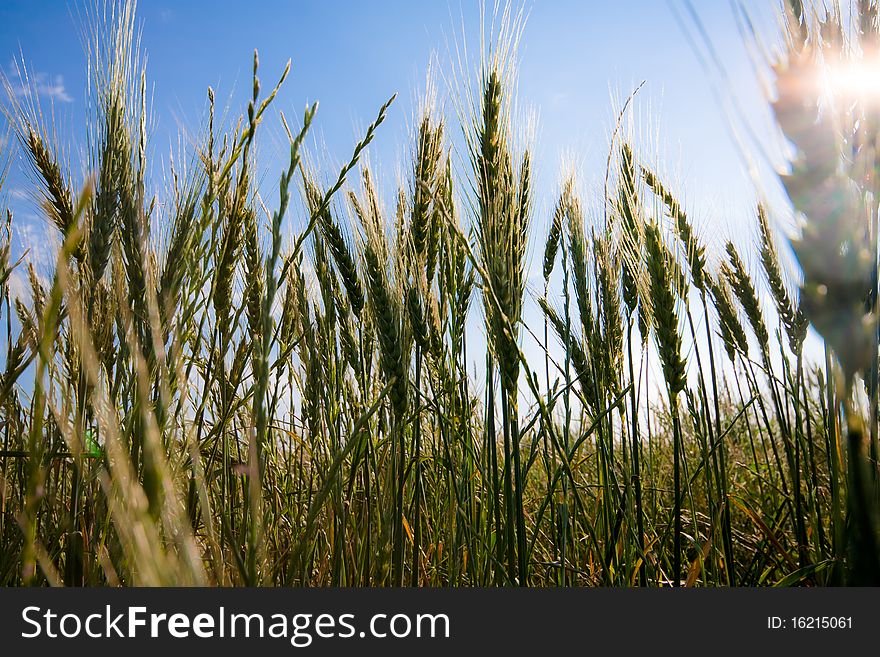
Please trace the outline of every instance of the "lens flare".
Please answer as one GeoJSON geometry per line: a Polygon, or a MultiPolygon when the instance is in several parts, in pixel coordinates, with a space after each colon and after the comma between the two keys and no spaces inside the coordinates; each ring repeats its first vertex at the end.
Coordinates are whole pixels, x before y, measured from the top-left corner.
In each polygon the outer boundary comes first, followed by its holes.
{"type": "Polygon", "coordinates": [[[829,66],[824,75],[823,84],[824,90],[832,95],[848,99],[876,102],[880,101],[880,58],[873,58],[867,59],[858,59],[842,62],[829,66]]]}

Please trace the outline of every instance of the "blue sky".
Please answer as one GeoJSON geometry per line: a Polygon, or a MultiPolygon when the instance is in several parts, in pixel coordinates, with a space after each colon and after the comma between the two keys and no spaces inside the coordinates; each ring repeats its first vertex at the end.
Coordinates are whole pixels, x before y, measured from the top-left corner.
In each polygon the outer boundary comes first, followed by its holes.
{"type": "MultiPolygon", "coordinates": [[[[564,171],[575,168],[589,217],[598,217],[610,136],[621,101],[643,80],[645,84],[632,106],[630,128],[638,151],[667,178],[713,253],[720,254],[728,237],[740,244],[750,266],[757,268],[755,250],[746,246],[754,238],[756,186],[772,194],[779,185],[760,153],[778,157],[779,150],[749,51],[734,15],[733,0],[602,0],[531,0],[525,4],[527,16],[518,57],[517,105],[534,114],[535,207],[530,290],[523,319],[534,327],[543,321],[533,298],[541,293],[540,257],[547,224],[564,171]],[[717,64],[702,44],[694,14],[708,34],[717,64]],[[747,160],[758,162],[757,175],[746,170],[747,160]]],[[[274,106],[297,123],[307,102],[321,102],[309,144],[327,180],[334,175],[382,104],[393,92],[399,95],[368,154],[389,205],[409,164],[412,129],[430,61],[439,60],[438,96],[458,145],[461,132],[455,123],[456,85],[446,85],[458,65],[456,51],[465,45],[473,56],[479,50],[480,0],[386,0],[370,2],[312,0],[247,2],[140,0],[138,11],[151,91],[151,148],[160,163],[186,132],[198,134],[206,119],[208,85],[233,120],[247,107],[254,47],[259,50],[264,94],[272,86],[289,58],[293,69],[274,106]]],[[[0,5],[0,66],[8,76],[13,60],[23,57],[46,112],[51,108],[65,150],[82,153],[86,110],[86,72],[81,7],[97,0],[62,2],[4,0],[0,5]]],[[[26,163],[14,150],[1,199],[16,212],[14,256],[26,248],[45,266],[50,265],[53,230],[42,219],[25,177],[26,163]]],[[[275,202],[278,175],[286,162],[286,142],[275,112],[265,122],[258,162],[270,206],[275,202]]],[[[742,0],[755,27],[769,41],[775,33],[774,4],[763,0],[742,0]]],[[[471,312],[470,353],[483,353],[481,312],[471,312]]],[[[540,347],[527,336],[522,344],[529,361],[544,361],[540,347]]],[[[481,358],[475,358],[475,382],[481,381],[481,358]]],[[[479,73],[472,59],[468,77],[473,84],[479,73]]],[[[289,231],[301,227],[303,217],[295,217],[289,231]]],[[[18,270],[17,285],[24,292],[23,271],[18,270]]],[[[458,151],[459,166],[466,166],[466,153],[458,151]]],[[[559,348],[551,338],[550,352],[555,356],[559,348]]],[[[73,172],[80,175],[83,164],[75,162],[73,172]]]]}
{"type": "MultiPolygon", "coordinates": [[[[733,3],[725,0],[692,0],[693,9],[709,36],[724,73],[706,55],[690,11],[684,0],[622,0],[618,1],[534,0],[525,4],[527,16],[519,54],[518,103],[538,117],[534,140],[536,171],[536,237],[541,241],[565,164],[576,168],[588,208],[596,215],[610,136],[620,102],[641,80],[647,82],[632,107],[632,128],[638,148],[667,176],[712,249],[718,251],[728,237],[745,244],[755,232],[754,213],[755,185],[744,166],[744,156],[756,158],[773,136],[747,47],[734,17],[733,3]],[[738,143],[729,116],[732,100],[759,142],[738,143]]],[[[244,110],[248,98],[253,48],[259,49],[263,87],[269,89],[289,58],[292,72],[274,106],[296,122],[307,102],[320,101],[311,145],[323,158],[325,177],[333,175],[382,104],[393,92],[399,95],[368,154],[390,201],[400,172],[406,170],[415,113],[432,56],[439,60],[438,99],[454,123],[456,104],[445,82],[456,65],[456,46],[479,51],[480,2],[467,0],[299,1],[262,0],[258,2],[140,0],[138,11],[152,92],[152,146],[156,154],[167,154],[182,131],[197,132],[206,115],[206,89],[210,84],[234,117],[244,110]]],[[[66,147],[75,153],[85,120],[86,57],[83,49],[81,3],[5,0],[0,7],[0,64],[8,74],[12,60],[22,56],[38,85],[45,108],[52,106],[61,135],[74,135],[66,147]]],[[[18,247],[35,245],[44,230],[33,199],[21,196],[23,160],[14,157],[3,194],[15,210],[21,227],[18,247]]],[[[287,150],[276,113],[266,123],[259,164],[272,191],[287,150]]],[[[755,0],[745,5],[758,30],[769,39],[774,35],[774,3],[755,0]]],[[[765,165],[761,182],[774,187],[765,165]]],[[[477,68],[470,67],[471,81],[476,80],[477,68]]]]}
{"type": "MultiPolygon", "coordinates": [[[[549,206],[564,162],[574,162],[587,190],[600,183],[616,104],[641,80],[647,81],[633,108],[635,132],[692,204],[699,220],[722,224],[749,210],[753,188],[742,166],[741,153],[713,86],[720,86],[737,96],[751,122],[760,124],[764,117],[755,78],[729,3],[722,0],[693,0],[693,5],[723,60],[730,82],[705,69],[690,42],[698,36],[692,25],[683,30],[689,11],[682,0],[629,0],[602,2],[532,0],[526,4],[528,15],[520,51],[519,102],[538,116],[535,142],[540,212],[549,206]]],[[[194,130],[204,118],[207,85],[214,86],[220,102],[228,101],[233,114],[242,111],[248,91],[252,51],[259,48],[264,88],[270,86],[289,58],[293,61],[292,73],[275,106],[298,118],[307,101],[320,100],[315,135],[334,161],[341,162],[380,104],[394,92],[400,95],[373,147],[370,160],[391,178],[405,163],[414,111],[432,54],[436,54],[447,74],[458,43],[475,51],[479,44],[479,1],[458,0],[357,2],[352,1],[168,2],[164,0],[141,0],[138,8],[153,94],[153,146],[161,153],[177,142],[179,128],[194,130]]],[[[75,134],[83,122],[85,78],[81,9],[77,3],[6,0],[0,8],[0,64],[6,66],[22,54],[32,74],[38,73],[44,102],[54,102],[57,122],[75,134]]],[[[261,165],[272,179],[280,168],[283,145],[278,138],[265,152],[261,165]]],[[[751,3],[748,8],[759,27],[772,29],[771,3],[751,3]]],[[[268,121],[267,132],[281,135],[277,120],[268,121]]],[[[441,102],[450,93],[439,81],[441,102]]],[[[454,103],[445,103],[451,116],[454,103]]]]}

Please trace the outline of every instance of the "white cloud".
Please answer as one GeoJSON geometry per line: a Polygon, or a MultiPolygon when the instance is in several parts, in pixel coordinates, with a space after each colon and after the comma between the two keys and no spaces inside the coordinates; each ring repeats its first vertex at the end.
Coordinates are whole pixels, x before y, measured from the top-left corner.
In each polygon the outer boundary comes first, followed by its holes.
{"type": "Polygon", "coordinates": [[[35,84],[38,94],[64,102],[72,102],[73,98],[68,93],[65,87],[63,76],[59,74],[52,76],[42,73],[38,73],[35,77],[35,84]]]}
{"type": "Polygon", "coordinates": [[[34,94],[55,101],[69,103],[73,101],[73,97],[69,94],[66,88],[63,75],[59,74],[51,74],[44,72],[31,72],[24,70],[14,61],[9,67],[7,77],[9,85],[9,89],[15,97],[25,98],[34,94]]]}
{"type": "Polygon", "coordinates": [[[38,95],[62,102],[69,103],[74,99],[68,93],[65,86],[63,76],[59,74],[54,75],[50,75],[46,73],[38,72],[32,77],[32,84],[38,95]]]}
{"type": "Polygon", "coordinates": [[[31,296],[31,291],[26,272],[22,266],[19,266],[11,272],[8,282],[8,286],[11,297],[19,300],[26,304],[29,303],[31,296]]]}
{"type": "Polygon", "coordinates": [[[26,260],[32,262],[38,272],[54,271],[55,264],[61,245],[61,240],[58,231],[44,220],[40,219],[33,215],[26,215],[17,217],[13,224],[13,235],[17,237],[20,248],[20,253],[27,253],[26,260]]]}

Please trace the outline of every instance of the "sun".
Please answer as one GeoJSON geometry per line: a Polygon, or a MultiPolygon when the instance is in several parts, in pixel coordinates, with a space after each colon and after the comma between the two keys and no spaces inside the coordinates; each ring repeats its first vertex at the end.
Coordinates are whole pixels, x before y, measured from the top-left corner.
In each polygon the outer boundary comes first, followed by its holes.
{"type": "Polygon", "coordinates": [[[829,66],[825,72],[823,82],[826,92],[833,96],[848,100],[876,103],[880,102],[880,57],[871,57],[848,60],[829,66]]]}

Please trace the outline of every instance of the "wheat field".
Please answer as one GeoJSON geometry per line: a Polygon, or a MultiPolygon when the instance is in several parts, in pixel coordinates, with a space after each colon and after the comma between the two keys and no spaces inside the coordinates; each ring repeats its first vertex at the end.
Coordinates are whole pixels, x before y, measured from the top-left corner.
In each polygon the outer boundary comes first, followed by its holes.
{"type": "Polygon", "coordinates": [[[208,88],[210,112],[184,167],[171,162],[168,190],[148,188],[147,88],[133,2],[118,4],[95,28],[87,62],[96,105],[84,162],[72,161],[58,146],[50,116],[11,92],[3,106],[11,137],[3,146],[30,166],[46,224],[61,244],[49,276],[11,255],[12,211],[0,233],[0,331],[5,341],[0,370],[0,579],[3,585],[542,586],[804,586],[880,583],[877,281],[880,125],[868,101],[853,103],[805,82],[841,63],[868,63],[880,46],[878,2],[860,2],[851,17],[790,1],[780,7],[783,53],[767,65],[775,87],[766,102],[793,155],[779,179],[800,222],[794,236],[781,232],[768,205],[756,206],[751,221],[760,239],[753,254],[729,242],[720,258],[711,258],[687,210],[621,121],[608,143],[608,179],[602,197],[586,198],[574,179],[564,178],[552,218],[536,217],[533,151],[514,103],[517,15],[505,13],[506,32],[482,56],[464,112],[446,113],[425,101],[404,167],[409,179],[398,189],[381,189],[366,156],[394,102],[393,96],[375,115],[339,169],[305,150],[317,106],[287,118],[272,103],[289,70],[263,72],[254,53],[251,99],[232,123],[216,118],[214,92],[208,88]],[[272,177],[273,199],[258,194],[257,147],[268,120],[281,121],[290,144],[287,166],[272,177]],[[803,347],[811,326],[825,347],[818,359],[803,347]],[[16,271],[29,280],[28,294],[13,294],[9,282],[16,271]],[[537,261],[544,292],[528,285],[531,253],[537,261]],[[540,307],[540,322],[526,319],[527,304],[540,307]],[[797,271],[781,256],[792,248],[797,271]]]}

